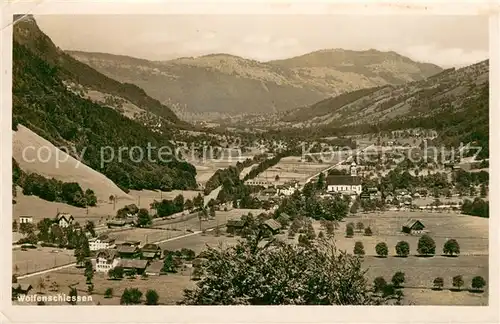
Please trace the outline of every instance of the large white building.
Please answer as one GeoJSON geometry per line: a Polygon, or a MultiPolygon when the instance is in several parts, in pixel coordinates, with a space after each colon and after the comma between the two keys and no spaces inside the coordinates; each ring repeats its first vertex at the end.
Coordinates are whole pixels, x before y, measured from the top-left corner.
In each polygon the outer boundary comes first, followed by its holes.
{"type": "Polygon", "coordinates": [[[96,257],[96,261],[95,268],[96,272],[107,272],[111,269],[115,268],[119,264],[121,259],[119,257],[116,250],[103,250],[99,252],[98,252],[96,257]]]}
{"type": "Polygon", "coordinates": [[[89,239],[89,249],[92,251],[104,250],[105,249],[113,248],[115,244],[115,240],[104,236],[102,237],[93,238],[89,239]]]}
{"type": "Polygon", "coordinates": [[[331,175],[326,178],[327,188],[327,192],[351,193],[360,194],[362,191],[361,178],[357,176],[357,172],[356,163],[352,162],[350,169],[350,175],[331,175]]]}

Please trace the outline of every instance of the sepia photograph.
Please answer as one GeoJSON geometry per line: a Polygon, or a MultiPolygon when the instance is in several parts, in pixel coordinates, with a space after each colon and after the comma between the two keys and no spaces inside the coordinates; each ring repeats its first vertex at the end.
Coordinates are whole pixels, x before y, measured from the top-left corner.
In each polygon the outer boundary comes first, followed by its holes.
{"type": "Polygon", "coordinates": [[[408,15],[148,14],[48,14],[18,13],[12,16],[12,205],[12,306],[122,306],[261,305],[466,306],[490,306],[491,276],[489,265],[490,132],[489,15],[408,15]]]}

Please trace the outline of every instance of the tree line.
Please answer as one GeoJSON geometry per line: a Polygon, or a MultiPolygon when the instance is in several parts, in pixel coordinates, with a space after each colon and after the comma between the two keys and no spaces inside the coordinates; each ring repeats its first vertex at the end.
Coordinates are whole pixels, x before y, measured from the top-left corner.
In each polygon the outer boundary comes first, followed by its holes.
{"type": "Polygon", "coordinates": [[[93,190],[88,189],[84,192],[78,183],[74,182],[63,182],[53,178],[49,179],[35,173],[27,173],[21,170],[17,162],[13,158],[12,160],[13,186],[20,186],[23,190],[23,195],[34,195],[48,201],[61,202],[78,207],[95,206],[97,202],[97,198],[93,190]]]}

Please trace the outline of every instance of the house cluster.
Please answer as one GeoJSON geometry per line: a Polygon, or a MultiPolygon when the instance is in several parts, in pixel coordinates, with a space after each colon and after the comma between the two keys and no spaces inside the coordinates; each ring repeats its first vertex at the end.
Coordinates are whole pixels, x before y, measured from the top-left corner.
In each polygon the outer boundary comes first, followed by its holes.
{"type": "Polygon", "coordinates": [[[289,196],[291,195],[298,190],[299,190],[299,182],[296,180],[290,180],[292,181],[288,181],[281,185],[266,187],[268,188],[264,189],[259,193],[263,196],[268,196],[272,197],[281,196],[289,196]]]}
{"type": "MultiPolygon", "coordinates": [[[[237,235],[241,235],[241,234],[243,230],[247,225],[246,221],[245,220],[239,219],[241,220],[229,220],[226,225],[226,232],[230,234],[237,235]]],[[[262,228],[269,230],[270,233],[274,235],[279,233],[282,228],[281,224],[277,221],[274,219],[267,219],[261,224],[262,228]]]]}
{"type": "Polygon", "coordinates": [[[136,241],[127,241],[113,247],[112,249],[108,244],[108,248],[99,250],[96,254],[95,263],[95,272],[106,272],[117,267],[121,268],[126,272],[132,272],[139,274],[145,273],[149,275],[158,275],[162,267],[162,262],[158,260],[161,258],[162,254],[160,247],[156,244],[146,244],[140,248],[140,242],[136,241]]]}
{"type": "MultiPolygon", "coordinates": [[[[71,214],[67,213],[57,213],[53,223],[59,225],[59,227],[64,228],[71,226],[69,225],[74,225],[74,218],[71,214]]],[[[33,216],[28,216],[24,215],[19,217],[19,224],[29,223],[33,223],[33,216]]]]}

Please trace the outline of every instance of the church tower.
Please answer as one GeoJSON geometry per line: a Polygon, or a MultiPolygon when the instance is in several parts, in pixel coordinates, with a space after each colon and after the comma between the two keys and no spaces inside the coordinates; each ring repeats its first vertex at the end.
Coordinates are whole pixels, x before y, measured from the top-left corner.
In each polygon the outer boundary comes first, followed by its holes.
{"type": "Polygon", "coordinates": [[[351,164],[350,169],[350,173],[352,177],[356,177],[357,175],[357,170],[356,166],[357,166],[355,162],[353,161],[351,164]]]}

